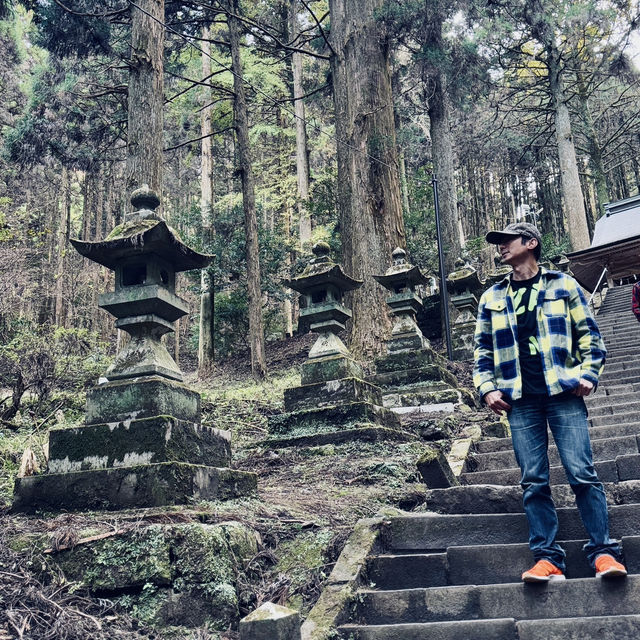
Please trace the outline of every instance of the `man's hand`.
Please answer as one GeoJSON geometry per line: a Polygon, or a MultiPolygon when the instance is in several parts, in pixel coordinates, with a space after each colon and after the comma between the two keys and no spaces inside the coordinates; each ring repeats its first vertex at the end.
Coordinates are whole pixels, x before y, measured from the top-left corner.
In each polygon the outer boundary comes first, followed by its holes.
{"type": "Polygon", "coordinates": [[[580,378],[578,386],[570,392],[573,394],[580,397],[587,396],[590,394],[594,387],[594,384],[588,380],[584,378],[580,378]]]}
{"type": "Polygon", "coordinates": [[[511,406],[503,399],[503,395],[501,391],[496,390],[486,394],[483,399],[489,408],[495,413],[499,415],[504,411],[511,411],[511,406]]]}

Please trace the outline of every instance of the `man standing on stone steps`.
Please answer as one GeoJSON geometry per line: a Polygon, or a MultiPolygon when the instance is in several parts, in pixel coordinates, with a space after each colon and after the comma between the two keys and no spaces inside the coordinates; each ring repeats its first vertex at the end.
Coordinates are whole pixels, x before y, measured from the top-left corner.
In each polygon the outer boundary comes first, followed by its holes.
{"type": "Polygon", "coordinates": [[[640,322],[640,280],[633,285],[632,291],[632,310],[638,321],[640,322]]]}
{"type": "Polygon", "coordinates": [[[596,387],[606,354],[601,336],[582,292],[573,278],[564,273],[547,270],[538,266],[541,250],[541,234],[533,224],[515,222],[501,231],[487,233],[486,241],[498,246],[503,263],[512,266],[512,273],[485,292],[480,300],[475,334],[474,383],[483,401],[497,414],[507,411],[516,459],[522,472],[523,504],[529,525],[529,544],[536,564],[521,576],[524,582],[542,582],[565,579],[565,553],[557,542],[558,519],[550,488],[547,424],[552,434],[589,538],[584,550],[598,577],[626,576],[619,544],[609,537],[608,516],[605,492],[594,468],[584,398],[596,387]]]}

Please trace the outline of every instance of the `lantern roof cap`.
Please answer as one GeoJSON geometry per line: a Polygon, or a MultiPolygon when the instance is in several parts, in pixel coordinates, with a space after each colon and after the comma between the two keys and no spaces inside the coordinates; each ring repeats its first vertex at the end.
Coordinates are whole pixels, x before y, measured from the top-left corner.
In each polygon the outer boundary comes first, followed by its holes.
{"type": "Polygon", "coordinates": [[[160,219],[147,218],[130,221],[116,227],[103,241],[84,241],[77,239],[70,239],[71,243],[80,254],[89,259],[113,270],[126,258],[154,253],[173,265],[176,272],[204,268],[212,261],[214,256],[199,253],[191,249],[183,243],[177,232],[160,219]]]}
{"type": "Polygon", "coordinates": [[[407,286],[413,286],[421,284],[426,284],[428,281],[427,277],[423,274],[420,268],[411,264],[406,261],[406,251],[398,246],[392,253],[393,261],[392,265],[387,270],[384,275],[373,275],[373,278],[386,288],[392,290],[397,285],[401,283],[407,286]]]}
{"type": "Polygon", "coordinates": [[[160,197],[145,184],[132,193],[130,200],[135,210],[126,214],[124,223],[115,227],[103,241],[86,241],[71,238],[70,242],[79,253],[90,260],[114,270],[126,258],[154,253],[171,264],[176,272],[204,268],[213,260],[214,256],[199,253],[191,249],[183,243],[178,233],[163,220],[155,210],[160,204],[160,197]]]}
{"type": "Polygon", "coordinates": [[[363,282],[346,275],[341,266],[333,262],[330,257],[330,246],[325,242],[318,242],[312,249],[314,256],[309,262],[300,276],[283,280],[284,284],[290,288],[303,294],[314,288],[328,284],[332,284],[343,292],[354,290],[362,286],[363,282]]]}

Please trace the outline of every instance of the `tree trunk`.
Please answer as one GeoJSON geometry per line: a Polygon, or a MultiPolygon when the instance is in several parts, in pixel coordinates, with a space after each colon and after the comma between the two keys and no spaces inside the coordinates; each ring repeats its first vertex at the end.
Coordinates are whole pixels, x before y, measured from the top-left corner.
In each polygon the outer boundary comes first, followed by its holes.
{"type": "Polygon", "coordinates": [[[58,326],[65,326],[64,305],[65,260],[69,239],[69,232],[71,205],[71,179],[69,169],[63,168],[62,176],[63,186],[63,196],[57,236],[55,276],[55,292],[54,323],[58,326]]]}
{"type": "MultiPolygon", "coordinates": [[[[440,218],[442,225],[442,238],[444,253],[445,273],[450,273],[454,268],[455,261],[461,254],[462,246],[458,224],[457,195],[455,180],[455,166],[453,146],[453,138],[451,133],[449,100],[447,92],[447,80],[443,70],[437,70],[432,77],[433,86],[428,101],[428,110],[432,148],[432,155],[434,171],[438,179],[440,211],[440,218]]],[[[431,22],[427,24],[426,42],[433,48],[444,48],[442,31],[443,27],[443,17],[436,12],[431,22]]]]}
{"type": "MultiPolygon", "coordinates": [[[[212,212],[213,186],[212,117],[212,98],[210,85],[202,88],[201,135],[201,196],[200,200],[202,229],[205,245],[209,244],[213,234],[213,216],[212,212]]],[[[202,269],[200,273],[200,308],[198,354],[198,372],[200,376],[206,375],[212,367],[214,354],[213,343],[212,283],[208,269],[202,269]]],[[[202,31],[202,78],[207,79],[211,74],[211,60],[210,56],[211,46],[209,41],[210,33],[209,26],[205,26],[202,31]]]]}
{"type": "Polygon", "coordinates": [[[132,191],[146,184],[162,198],[163,110],[163,86],[164,14],[164,0],[138,0],[139,10],[135,5],[131,5],[131,51],[128,96],[128,127],[126,181],[127,199],[132,191]]]}
{"type": "MultiPolygon", "coordinates": [[[[257,380],[266,377],[267,372],[262,314],[258,234],[254,181],[250,154],[248,116],[243,78],[243,71],[240,56],[240,21],[232,15],[228,15],[228,23],[234,81],[234,123],[236,134],[238,161],[238,169],[241,176],[245,227],[249,324],[249,334],[252,374],[257,380]]],[[[238,0],[231,0],[231,12],[238,14],[238,0]]]]}
{"type": "Polygon", "coordinates": [[[351,332],[351,346],[354,354],[361,356],[379,352],[391,328],[386,310],[384,290],[371,278],[372,274],[384,273],[389,265],[393,248],[405,245],[389,63],[389,52],[375,16],[384,0],[330,0],[332,54],[331,59],[334,100],[335,104],[338,171],[338,204],[341,220],[343,261],[347,273],[364,281],[364,285],[350,296],[353,318],[351,332]]]}
{"type": "Polygon", "coordinates": [[[530,0],[525,5],[523,17],[531,29],[532,36],[543,46],[546,55],[547,75],[551,98],[551,105],[553,112],[558,151],[563,208],[567,221],[566,226],[573,251],[577,251],[589,247],[590,239],[583,196],[581,188],[575,149],[563,78],[563,60],[556,43],[557,37],[553,14],[549,12],[540,0],[530,0]]]}
{"type": "Polygon", "coordinates": [[[583,122],[584,134],[587,139],[589,162],[590,167],[597,198],[597,218],[604,214],[604,205],[609,202],[609,191],[606,172],[604,166],[601,147],[591,111],[588,102],[588,98],[587,89],[581,76],[580,72],[577,73],[578,102],[583,122]]]}
{"type": "Polygon", "coordinates": [[[576,156],[572,135],[570,118],[565,95],[560,66],[555,53],[551,53],[549,63],[549,82],[553,101],[560,170],[561,186],[569,236],[573,250],[578,251],[587,248],[590,244],[590,239],[583,196],[581,188],[576,156]]]}
{"type": "MultiPolygon", "coordinates": [[[[304,94],[302,83],[303,72],[302,67],[302,54],[294,52],[291,57],[294,105],[296,124],[296,165],[298,198],[299,232],[300,246],[302,250],[311,242],[311,221],[307,204],[309,196],[309,170],[304,101],[301,99],[304,94]]],[[[299,6],[299,0],[291,0],[290,7],[290,39],[294,40],[299,32],[297,14],[299,6]]]]}

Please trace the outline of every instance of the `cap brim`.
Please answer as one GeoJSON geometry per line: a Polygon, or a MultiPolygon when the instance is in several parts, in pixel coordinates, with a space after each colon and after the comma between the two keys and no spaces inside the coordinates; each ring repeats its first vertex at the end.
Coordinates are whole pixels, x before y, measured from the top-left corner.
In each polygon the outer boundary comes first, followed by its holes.
{"type": "Polygon", "coordinates": [[[485,237],[486,241],[491,244],[500,244],[502,241],[512,239],[523,234],[520,233],[510,232],[496,231],[492,231],[487,233],[485,237]]]}

